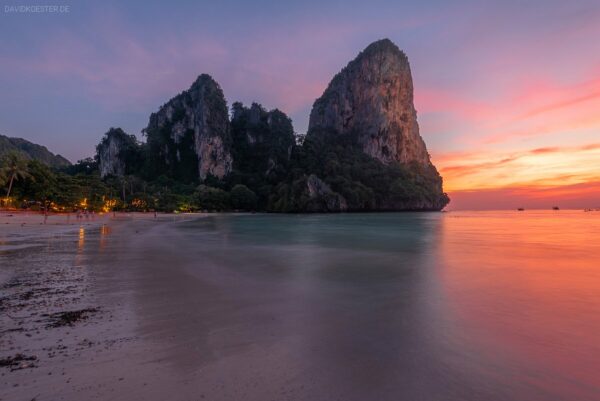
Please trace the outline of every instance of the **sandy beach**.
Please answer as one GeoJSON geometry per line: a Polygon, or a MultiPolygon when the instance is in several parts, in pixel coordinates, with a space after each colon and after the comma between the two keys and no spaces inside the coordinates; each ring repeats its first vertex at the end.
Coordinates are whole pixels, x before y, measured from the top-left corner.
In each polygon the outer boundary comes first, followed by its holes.
{"type": "MultiPolygon", "coordinates": [[[[77,219],[75,215],[58,214],[46,216],[36,213],[2,212],[0,216],[0,255],[2,267],[0,271],[0,388],[0,400],[50,400],[113,399],[117,393],[121,399],[139,398],[148,383],[156,382],[162,375],[159,369],[144,366],[141,362],[150,362],[156,358],[152,348],[135,330],[132,290],[141,283],[133,280],[134,270],[104,270],[113,267],[129,267],[116,248],[129,247],[128,240],[148,229],[196,218],[202,215],[158,215],[139,213],[97,215],[77,219]],[[100,266],[104,267],[102,271],[93,269],[100,266]]],[[[143,399],[171,399],[167,393],[156,393],[157,388],[153,387],[143,399]]]]}

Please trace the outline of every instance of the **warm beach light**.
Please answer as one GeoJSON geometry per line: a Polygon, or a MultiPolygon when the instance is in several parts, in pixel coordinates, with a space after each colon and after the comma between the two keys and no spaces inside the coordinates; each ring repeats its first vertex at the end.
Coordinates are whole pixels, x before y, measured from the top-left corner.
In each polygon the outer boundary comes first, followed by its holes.
{"type": "Polygon", "coordinates": [[[139,209],[145,209],[147,206],[147,204],[145,200],[136,198],[131,201],[131,205],[136,208],[139,209]]]}
{"type": "Polygon", "coordinates": [[[106,200],[105,200],[103,205],[102,207],[102,211],[106,213],[110,212],[116,205],[117,203],[118,202],[114,199],[108,199],[106,200]]]}
{"type": "Polygon", "coordinates": [[[0,200],[2,203],[2,207],[4,207],[9,208],[14,207],[15,199],[12,197],[2,197],[0,200]]]}

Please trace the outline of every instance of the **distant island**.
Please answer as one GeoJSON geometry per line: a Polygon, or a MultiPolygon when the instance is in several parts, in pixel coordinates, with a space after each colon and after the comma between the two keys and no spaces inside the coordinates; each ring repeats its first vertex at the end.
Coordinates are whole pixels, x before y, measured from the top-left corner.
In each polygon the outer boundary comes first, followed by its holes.
{"type": "Polygon", "coordinates": [[[72,165],[60,156],[40,156],[13,149],[4,157],[0,178],[8,188],[3,206],[62,211],[81,209],[100,211],[119,210],[139,211],[156,210],[160,211],[233,210],[278,212],[439,211],[450,202],[442,187],[442,179],[432,162],[420,134],[413,102],[413,82],[409,63],[405,54],[390,40],[383,39],[368,46],[333,78],[321,97],[313,103],[307,135],[296,135],[290,118],[278,109],[268,111],[256,103],[248,107],[239,102],[233,103],[230,111],[219,84],[207,74],[200,75],[190,88],[171,99],[150,116],[148,126],[143,130],[146,140],[144,144],[119,128],[110,128],[98,145],[96,155],[72,165]]]}

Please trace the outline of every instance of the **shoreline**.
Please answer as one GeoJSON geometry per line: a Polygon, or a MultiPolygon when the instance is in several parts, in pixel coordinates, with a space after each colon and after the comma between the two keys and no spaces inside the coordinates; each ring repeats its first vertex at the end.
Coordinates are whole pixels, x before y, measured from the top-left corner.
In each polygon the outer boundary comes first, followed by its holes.
{"type": "Polygon", "coordinates": [[[183,213],[157,213],[155,217],[154,212],[117,212],[88,214],[87,216],[82,215],[78,219],[76,213],[48,213],[46,216],[43,212],[21,211],[12,211],[0,210],[0,225],[73,225],[104,222],[129,218],[137,220],[159,220],[176,216],[201,217],[209,215],[215,215],[223,213],[207,213],[203,212],[183,213]]]}

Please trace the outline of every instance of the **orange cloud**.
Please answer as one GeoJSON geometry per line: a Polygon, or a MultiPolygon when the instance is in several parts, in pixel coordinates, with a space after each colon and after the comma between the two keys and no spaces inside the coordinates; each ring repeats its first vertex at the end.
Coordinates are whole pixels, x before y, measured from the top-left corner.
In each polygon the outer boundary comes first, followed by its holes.
{"type": "Polygon", "coordinates": [[[595,181],[569,185],[542,188],[528,187],[514,187],[479,190],[466,190],[449,192],[451,202],[447,208],[449,210],[472,210],[529,208],[534,209],[547,209],[557,206],[564,209],[600,208],[600,178],[595,181]]]}
{"type": "Polygon", "coordinates": [[[552,187],[582,183],[595,179],[600,176],[600,142],[577,146],[551,147],[536,148],[519,152],[502,153],[498,152],[462,152],[455,154],[442,154],[434,159],[444,179],[445,187],[448,192],[458,191],[513,187],[517,186],[534,188],[552,187]]]}
{"type": "MultiPolygon", "coordinates": [[[[493,102],[471,102],[460,99],[448,107],[449,112],[457,114],[456,119],[465,121],[466,129],[457,139],[461,147],[471,147],[469,151],[433,154],[433,159],[444,178],[444,187],[453,200],[450,208],[511,208],[531,204],[526,207],[550,207],[552,203],[569,202],[574,207],[590,207],[600,198],[597,183],[600,176],[600,143],[588,141],[597,140],[600,129],[600,80],[593,79],[570,85],[557,85],[546,82],[529,85],[493,102]]],[[[443,110],[443,102],[452,102],[452,98],[443,92],[437,99],[430,92],[424,104],[432,110],[443,110]]]]}

